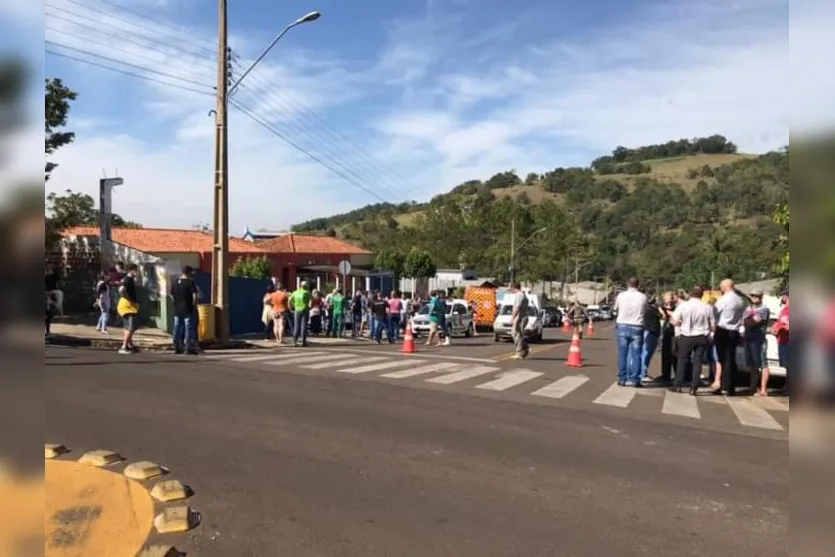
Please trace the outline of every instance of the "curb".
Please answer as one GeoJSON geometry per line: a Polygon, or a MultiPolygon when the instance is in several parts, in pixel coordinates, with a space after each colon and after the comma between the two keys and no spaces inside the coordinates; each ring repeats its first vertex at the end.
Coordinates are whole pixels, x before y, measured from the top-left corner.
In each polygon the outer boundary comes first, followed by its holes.
{"type": "MultiPolygon", "coordinates": [[[[107,338],[97,339],[56,335],[46,339],[45,345],[72,347],[81,347],[99,349],[118,350],[122,343],[121,339],[115,338],[107,338]]],[[[226,343],[217,343],[213,341],[206,341],[198,343],[201,350],[236,349],[246,350],[251,349],[257,350],[266,348],[241,340],[233,340],[226,343]]],[[[170,341],[158,342],[151,342],[138,340],[134,343],[139,349],[149,352],[173,351],[173,345],[170,341]]]]}

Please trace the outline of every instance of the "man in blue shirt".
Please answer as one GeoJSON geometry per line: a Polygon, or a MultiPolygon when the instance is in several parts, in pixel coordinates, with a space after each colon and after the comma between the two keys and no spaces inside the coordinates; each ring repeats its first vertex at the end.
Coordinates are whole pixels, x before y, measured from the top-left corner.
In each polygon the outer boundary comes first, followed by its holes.
{"type": "Polygon", "coordinates": [[[746,365],[749,369],[751,379],[750,386],[751,392],[760,395],[767,395],[767,388],[768,378],[766,352],[767,343],[766,334],[770,316],[770,309],[763,304],[763,290],[754,290],[749,294],[750,302],[743,315],[744,335],[745,357],[746,365]]]}

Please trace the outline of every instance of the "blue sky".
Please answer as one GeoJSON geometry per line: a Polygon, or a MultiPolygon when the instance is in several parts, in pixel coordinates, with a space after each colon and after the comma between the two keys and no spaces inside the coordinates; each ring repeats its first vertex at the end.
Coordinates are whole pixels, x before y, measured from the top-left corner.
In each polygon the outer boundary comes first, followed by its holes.
{"type": "MultiPolygon", "coordinates": [[[[379,201],[423,200],[472,178],[484,179],[507,169],[542,172],[558,166],[581,165],[619,145],[631,146],[722,132],[746,151],[760,152],[786,144],[790,122],[832,122],[833,78],[822,75],[800,103],[793,102],[793,72],[805,68],[815,72],[815,61],[793,57],[790,69],[788,1],[781,0],[552,1],[444,0],[385,2],[378,0],[299,0],[295,1],[235,0],[229,8],[230,43],[239,58],[235,71],[247,65],[283,25],[314,9],[323,12],[320,20],[292,29],[234,95],[236,101],[349,180],[332,173],[234,109],[230,114],[231,228],[276,228],[379,201]]],[[[150,82],[47,54],[44,74],[61,77],[80,94],[69,121],[77,142],[59,152],[50,189],[72,188],[93,193],[103,170],[112,175],[117,168],[127,183],[114,196],[114,210],[147,225],[182,227],[211,221],[213,136],[211,96],[180,89],[186,87],[210,93],[214,80],[215,1],[190,0],[45,0],[47,49],[117,67],[164,83],[150,82]]],[[[834,19],[824,0],[811,0],[808,9],[793,7],[791,36],[815,53],[834,19]]]]}

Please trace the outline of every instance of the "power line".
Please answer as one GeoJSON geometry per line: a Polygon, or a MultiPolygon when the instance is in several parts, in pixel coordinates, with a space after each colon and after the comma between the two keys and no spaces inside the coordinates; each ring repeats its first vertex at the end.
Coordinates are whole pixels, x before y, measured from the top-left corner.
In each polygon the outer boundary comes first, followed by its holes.
{"type": "MultiPolygon", "coordinates": [[[[327,156],[332,160],[332,164],[341,168],[344,173],[349,174],[361,181],[376,182],[397,195],[403,195],[397,189],[373,173],[355,165],[339,160],[346,157],[328,145],[333,142],[331,141],[314,128],[309,127],[306,129],[302,128],[303,124],[291,116],[287,120],[286,125],[296,132],[307,145],[307,149],[311,151],[319,151],[320,156],[327,156]],[[311,139],[310,135],[315,136],[311,139]]],[[[263,106],[268,108],[267,113],[284,112],[281,108],[277,108],[273,100],[266,96],[256,101],[263,106]]]]}
{"type": "MultiPolygon", "coordinates": [[[[331,127],[322,119],[304,107],[288,93],[284,92],[288,101],[298,107],[296,112],[301,112],[316,119],[323,125],[330,136],[355,148],[361,154],[358,158],[367,160],[370,164],[359,166],[359,171],[352,170],[347,163],[339,163],[346,171],[358,176],[361,173],[366,175],[365,180],[370,179],[376,182],[384,182],[392,190],[401,190],[400,186],[394,184],[398,182],[404,184],[408,190],[412,186],[405,180],[390,171],[371,158],[365,150],[331,127]]],[[[168,29],[180,36],[185,34],[209,45],[207,40],[184,28],[177,28],[170,24],[107,0],[98,0],[102,3],[131,14],[142,20],[147,20],[158,24],[152,28],[75,0],[62,0],[67,2],[101,14],[105,16],[143,30],[157,36],[161,35],[160,28],[168,29]]],[[[152,43],[157,42],[171,49],[177,48],[158,39],[138,34],[144,43],[132,41],[123,34],[119,36],[77,22],[54,14],[48,15],[111,37],[116,40],[132,42],[144,48],[155,50],[167,56],[175,56],[172,52],[157,47],[152,43]]],[[[278,108],[277,113],[288,113],[290,122],[297,126],[297,133],[304,136],[298,116],[294,116],[291,111],[285,110],[287,105],[279,98],[275,98],[276,90],[282,90],[273,83],[274,87],[268,102],[261,103],[275,108],[273,100],[285,108],[278,108]]],[[[338,160],[340,155],[336,149],[330,150],[323,148],[332,142],[312,127],[308,129],[321,140],[323,149],[331,157],[338,160]]],[[[47,4],[50,8],[64,12],[74,17],[101,25],[101,21],[90,18],[59,7],[47,4]]],[[[199,56],[194,56],[196,61],[208,64],[211,62],[201,60],[199,56]]],[[[71,36],[75,35],[56,29],[52,30],[71,36]]],[[[215,53],[207,48],[197,47],[203,51],[215,53]]],[[[126,53],[136,56],[135,53],[122,49],[126,53]]],[[[253,88],[246,88],[253,92],[258,92],[253,88]]]]}
{"type": "MultiPolygon", "coordinates": [[[[146,75],[131,72],[92,61],[58,52],[47,48],[45,51],[48,54],[108,70],[128,76],[150,81],[158,84],[175,88],[196,93],[214,96],[216,94],[212,91],[205,91],[156,79],[146,75]]],[[[157,73],[152,70],[147,69],[145,70],[151,73],[157,73]]]]}
{"type": "MultiPolygon", "coordinates": [[[[45,29],[49,30],[56,33],[83,41],[86,43],[91,43],[101,45],[125,53],[134,58],[138,58],[146,60],[155,64],[163,65],[165,62],[151,57],[119,46],[115,44],[108,43],[88,37],[84,37],[46,25],[45,29]]],[[[195,70],[185,67],[182,70],[194,75],[202,76],[195,70]]],[[[53,41],[54,44],[58,44],[65,48],[73,48],[66,45],[53,41]]],[[[202,77],[210,79],[207,74],[203,74],[202,77]]],[[[170,54],[163,54],[170,56],[170,54]]]]}
{"type": "MultiPolygon", "coordinates": [[[[75,5],[121,22],[144,30],[154,35],[160,35],[162,30],[169,30],[173,35],[166,39],[182,41],[182,36],[186,35],[207,45],[212,45],[211,41],[192,32],[187,28],[142,14],[130,8],[108,0],[98,0],[98,3],[107,5],[137,17],[155,23],[155,27],[147,27],[129,19],[76,0],[61,0],[63,2],[75,5]]],[[[216,54],[215,49],[204,46],[195,45],[188,42],[183,42],[191,47],[212,54],[216,54]]],[[[75,15],[72,11],[48,4],[44,5],[75,15]]]]}
{"type": "Polygon", "coordinates": [[[390,201],[382,197],[378,194],[350,178],[315,155],[297,144],[245,107],[236,101],[230,101],[230,104],[239,110],[245,115],[282,140],[303,153],[316,162],[328,169],[348,182],[354,185],[384,203],[391,203],[390,201]]]}
{"type": "Polygon", "coordinates": [[[73,51],[77,53],[100,59],[105,61],[130,67],[159,75],[165,77],[201,87],[208,87],[207,84],[191,80],[175,75],[163,72],[142,66],[126,62],[80,49],[51,41],[44,41],[49,45],[73,51]]]}
{"type": "MultiPolygon", "coordinates": [[[[61,11],[76,18],[90,22],[97,25],[88,25],[58,14],[46,12],[47,20],[50,18],[66,22],[70,24],[113,39],[114,43],[125,42],[135,45],[141,48],[157,51],[167,56],[186,56],[204,63],[209,62],[200,56],[182,50],[174,46],[162,42],[157,38],[139,34],[129,30],[114,28],[118,33],[110,32],[103,30],[101,21],[46,4],[49,9],[61,11]],[[142,40],[130,38],[132,34],[142,40]],[[161,48],[157,45],[167,46],[168,50],[161,48]]],[[[52,29],[60,33],[67,33],[63,30],[52,29]]]]}

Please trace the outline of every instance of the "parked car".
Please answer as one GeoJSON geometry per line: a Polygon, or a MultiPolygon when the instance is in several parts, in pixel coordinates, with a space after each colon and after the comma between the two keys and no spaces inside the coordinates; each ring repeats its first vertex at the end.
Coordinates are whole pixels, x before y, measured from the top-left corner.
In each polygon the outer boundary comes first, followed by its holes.
{"type": "MultiPolygon", "coordinates": [[[[446,321],[452,324],[452,336],[472,336],[475,325],[473,315],[467,301],[462,299],[446,300],[446,321]]],[[[429,333],[430,324],[429,315],[429,304],[425,304],[411,320],[412,331],[415,336],[429,333]]]]}
{"type": "Polygon", "coordinates": [[[587,309],[586,314],[588,320],[591,321],[600,321],[601,317],[600,310],[596,309],[587,309]]]}
{"type": "MultiPolygon", "coordinates": [[[[498,342],[503,339],[507,340],[512,339],[512,328],[511,324],[513,309],[512,304],[503,304],[499,309],[499,313],[493,325],[494,335],[494,342],[498,342]]],[[[528,305],[528,320],[525,331],[525,336],[532,342],[538,342],[542,340],[543,334],[543,325],[542,312],[533,305],[528,305]]]]}
{"type": "Polygon", "coordinates": [[[614,315],[612,309],[607,306],[600,306],[598,311],[600,320],[608,321],[614,319],[614,315]]]}
{"type": "Polygon", "coordinates": [[[543,308],[543,327],[560,327],[562,323],[563,315],[561,311],[557,308],[550,307],[552,308],[543,308]]]}

